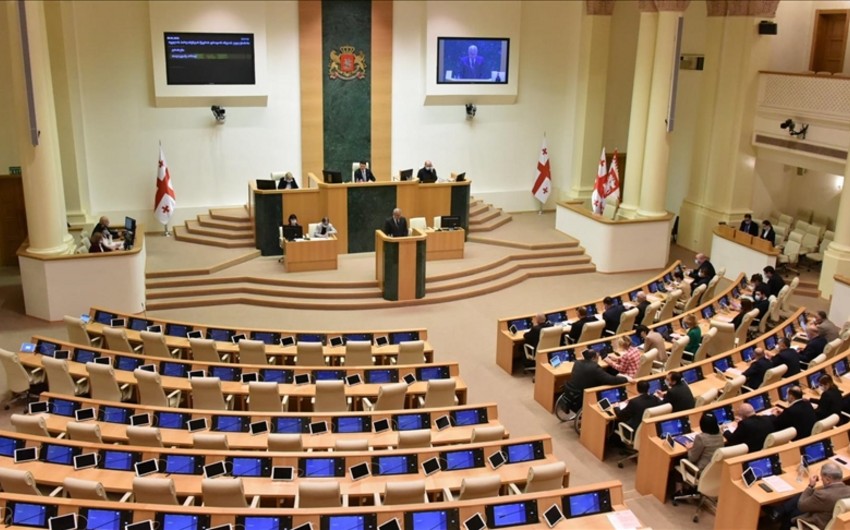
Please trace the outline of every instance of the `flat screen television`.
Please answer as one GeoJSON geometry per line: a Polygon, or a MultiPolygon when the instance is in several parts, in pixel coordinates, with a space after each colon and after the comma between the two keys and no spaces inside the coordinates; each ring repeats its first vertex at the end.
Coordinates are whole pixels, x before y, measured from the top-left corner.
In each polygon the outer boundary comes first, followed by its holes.
{"type": "Polygon", "coordinates": [[[340,171],[330,170],[322,170],[324,182],[328,184],[340,184],[343,182],[342,178],[342,174],[340,171]]]}
{"type": "Polygon", "coordinates": [[[164,32],[167,85],[255,85],[255,66],[254,35],[249,33],[204,33],[164,32]]]}
{"type": "Polygon", "coordinates": [[[438,37],[437,46],[437,84],[507,84],[509,76],[508,67],[509,61],[510,39],[504,38],[438,37]]]}

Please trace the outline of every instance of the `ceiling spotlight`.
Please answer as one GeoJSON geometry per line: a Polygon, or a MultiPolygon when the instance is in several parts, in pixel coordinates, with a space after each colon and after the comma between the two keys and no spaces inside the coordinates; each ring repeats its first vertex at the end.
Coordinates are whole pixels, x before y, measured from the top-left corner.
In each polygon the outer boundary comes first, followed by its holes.
{"type": "Polygon", "coordinates": [[[466,119],[468,120],[472,120],[475,116],[476,114],[477,108],[474,104],[470,103],[469,103],[465,105],[466,113],[466,119]]]}
{"type": "Polygon", "coordinates": [[[780,124],[780,129],[787,129],[790,135],[798,137],[801,139],[805,139],[808,128],[808,124],[801,124],[801,127],[798,131],[796,128],[796,124],[793,120],[789,118],[780,124]]]}
{"type": "Polygon", "coordinates": [[[216,120],[220,124],[224,124],[226,117],[226,110],[220,106],[214,105],[211,107],[211,111],[216,120]]]}

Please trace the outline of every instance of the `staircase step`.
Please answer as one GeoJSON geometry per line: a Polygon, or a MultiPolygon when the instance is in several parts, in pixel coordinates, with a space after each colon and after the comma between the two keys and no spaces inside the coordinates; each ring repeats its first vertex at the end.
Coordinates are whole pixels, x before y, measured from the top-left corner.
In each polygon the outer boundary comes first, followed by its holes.
{"type": "Polygon", "coordinates": [[[251,230],[252,225],[247,217],[243,220],[238,221],[219,219],[214,218],[207,214],[202,214],[197,216],[197,221],[199,225],[204,227],[234,230],[251,230]]]}
{"type": "Polygon", "coordinates": [[[185,224],[186,231],[194,235],[201,235],[215,238],[219,238],[229,240],[253,240],[253,235],[250,228],[237,230],[233,229],[208,227],[203,226],[197,221],[191,220],[187,220],[185,224]]]}
{"type": "Polygon", "coordinates": [[[481,224],[485,224],[490,221],[502,215],[502,210],[490,207],[489,209],[483,213],[474,217],[471,216],[469,222],[470,226],[476,226],[481,224]]]}
{"type": "Polygon", "coordinates": [[[816,288],[803,288],[802,286],[798,286],[794,293],[797,296],[807,297],[814,298],[821,298],[821,292],[816,288]]]}
{"type": "Polygon", "coordinates": [[[247,209],[243,206],[232,207],[216,208],[210,209],[210,216],[214,219],[229,221],[245,221],[249,220],[247,209]]]}
{"type": "MultiPolygon", "coordinates": [[[[592,265],[590,256],[582,254],[565,258],[554,258],[546,260],[520,261],[515,261],[508,265],[507,272],[512,273],[523,271],[557,269],[564,267],[587,265],[592,265]]],[[[426,289],[427,293],[438,293],[463,289],[472,282],[485,284],[503,279],[506,274],[505,268],[504,267],[472,277],[465,276],[453,281],[437,282],[426,282],[426,289]]]]}
{"type": "Polygon", "coordinates": [[[472,233],[488,232],[494,230],[499,227],[511,221],[512,217],[508,214],[504,214],[492,220],[482,224],[470,225],[469,232],[472,233]]]}
{"type": "Polygon", "coordinates": [[[486,212],[490,207],[479,200],[475,205],[470,204],[470,209],[469,216],[470,214],[470,219],[486,212]]]}
{"type": "Polygon", "coordinates": [[[176,240],[226,248],[254,248],[254,243],[253,239],[223,239],[216,237],[212,237],[200,234],[193,234],[188,231],[185,226],[174,226],[174,236],[176,240]]]}

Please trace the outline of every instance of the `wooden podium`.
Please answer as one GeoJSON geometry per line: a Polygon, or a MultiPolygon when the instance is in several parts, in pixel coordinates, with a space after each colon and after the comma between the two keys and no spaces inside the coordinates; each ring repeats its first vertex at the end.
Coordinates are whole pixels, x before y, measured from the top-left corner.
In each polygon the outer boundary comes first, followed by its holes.
{"type": "Polygon", "coordinates": [[[396,301],[424,298],[425,292],[426,236],[420,229],[413,229],[413,236],[393,238],[387,235],[381,230],[375,230],[376,268],[376,277],[384,299],[396,301]]]}

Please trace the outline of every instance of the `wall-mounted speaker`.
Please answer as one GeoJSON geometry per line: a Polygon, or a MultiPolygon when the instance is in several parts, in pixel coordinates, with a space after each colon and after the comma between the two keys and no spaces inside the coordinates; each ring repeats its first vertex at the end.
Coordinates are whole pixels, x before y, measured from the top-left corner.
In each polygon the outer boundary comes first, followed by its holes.
{"type": "Polygon", "coordinates": [[[758,35],[778,35],[778,24],[770,21],[764,20],[759,23],[758,28],[758,35]]]}

